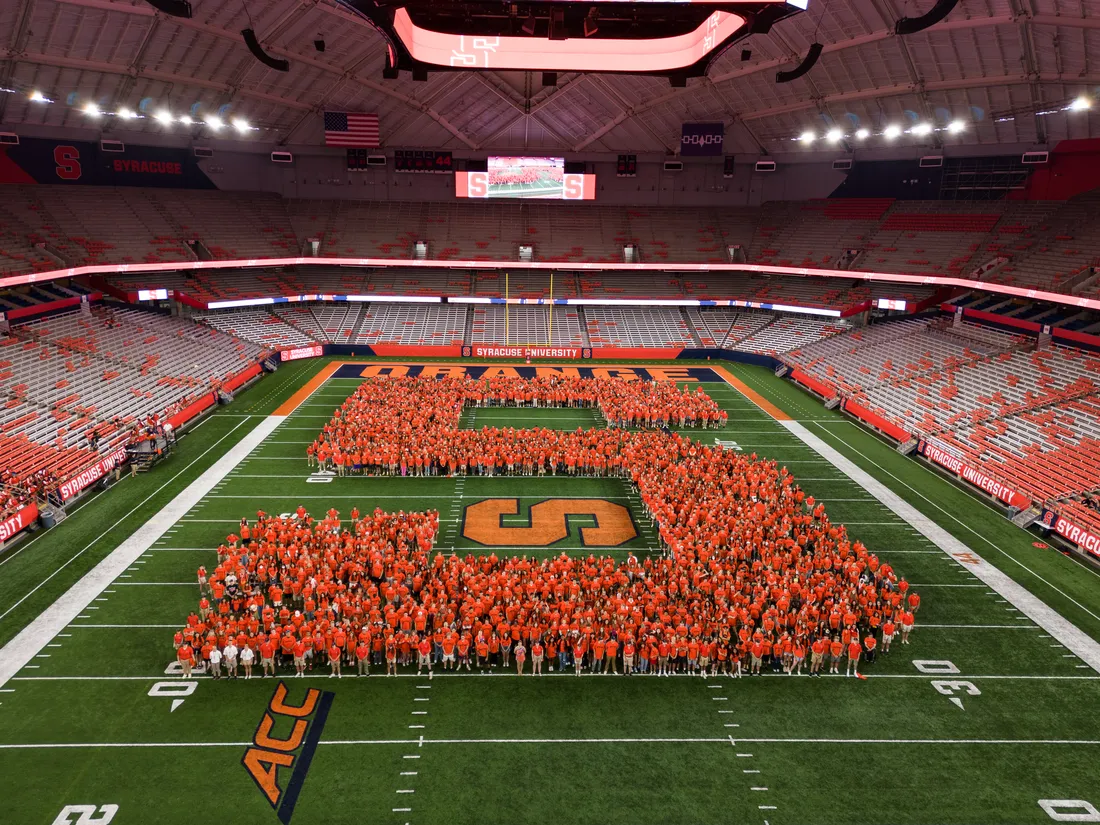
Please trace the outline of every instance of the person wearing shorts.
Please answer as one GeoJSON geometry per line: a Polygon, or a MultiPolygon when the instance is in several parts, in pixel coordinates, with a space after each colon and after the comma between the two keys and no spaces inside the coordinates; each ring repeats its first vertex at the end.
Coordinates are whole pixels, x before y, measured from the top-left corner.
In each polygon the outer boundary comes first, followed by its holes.
{"type": "Polygon", "coordinates": [[[362,676],[370,676],[370,647],[366,642],[361,641],[355,650],[357,662],[357,675],[362,676]]]}
{"type": "Polygon", "coordinates": [[[397,675],[397,647],[396,642],[392,637],[386,640],[385,649],[385,653],[387,672],[387,677],[397,675]]]}
{"type": "Polygon", "coordinates": [[[888,619],[882,626],[882,653],[888,655],[891,643],[894,637],[896,630],[896,626],[894,622],[888,619]]]}
{"type": "Polygon", "coordinates": [[[431,680],[432,676],[432,663],[431,659],[432,645],[429,636],[425,634],[417,644],[417,651],[418,655],[417,666],[417,676],[421,675],[422,668],[426,666],[431,680]]]}
{"type": "Polygon", "coordinates": [[[260,653],[262,670],[265,677],[269,675],[275,676],[274,663],[274,645],[267,641],[263,641],[260,646],[260,653]]]}
{"type": "Polygon", "coordinates": [[[624,675],[631,675],[633,668],[636,649],[634,643],[628,639],[623,646],[623,671],[624,675]]]}
{"type": "Polygon", "coordinates": [[[240,662],[244,669],[246,680],[250,680],[251,676],[252,666],[254,661],[255,655],[250,646],[247,644],[240,650],[240,662]]]}
{"type": "Polygon", "coordinates": [[[514,645],[514,654],[517,670],[517,675],[522,676],[527,652],[521,640],[514,645]]]}
{"type": "Polygon", "coordinates": [[[761,642],[757,642],[752,645],[750,652],[751,654],[751,675],[759,675],[762,663],[764,646],[761,642]]]}
{"type": "Polygon", "coordinates": [[[329,678],[335,677],[342,678],[341,673],[341,649],[334,644],[328,648],[328,656],[330,667],[330,673],[329,678]]]}
{"type": "Polygon", "coordinates": [[[846,677],[850,677],[853,674],[859,678],[858,665],[862,651],[862,649],[858,639],[854,638],[848,643],[848,659],[846,673],[846,677]]]}
{"type": "Polygon", "coordinates": [[[531,650],[532,658],[532,675],[542,676],[542,667],[545,650],[543,646],[539,641],[535,641],[532,646],[531,650]]]}
{"type": "Polygon", "coordinates": [[[295,678],[304,678],[306,666],[306,653],[313,647],[300,640],[294,644],[292,651],[295,670],[295,678]]]}

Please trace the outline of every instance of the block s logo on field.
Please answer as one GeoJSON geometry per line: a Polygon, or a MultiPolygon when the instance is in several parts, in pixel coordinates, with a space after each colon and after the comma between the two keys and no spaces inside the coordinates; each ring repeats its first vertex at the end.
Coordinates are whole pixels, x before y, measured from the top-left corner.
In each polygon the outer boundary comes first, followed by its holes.
{"type": "Polygon", "coordinates": [[[334,697],[333,693],[311,689],[307,691],[304,701],[299,705],[288,704],[286,700],[288,690],[284,682],[280,681],[253,736],[253,742],[243,755],[241,762],[282,823],[288,825],[326,721],[334,697]],[[289,772],[289,777],[282,786],[279,781],[281,768],[284,776],[289,772]],[[277,727],[282,733],[277,735],[274,731],[277,727]]]}
{"type": "Polygon", "coordinates": [[[581,544],[587,547],[615,547],[637,537],[638,533],[629,509],[622,505],[602,499],[552,498],[530,505],[525,524],[516,525],[514,517],[520,515],[520,501],[515,498],[494,498],[483,500],[465,508],[462,534],[466,538],[486,546],[519,546],[546,547],[571,536],[571,518],[591,519],[595,525],[580,527],[581,544]]]}

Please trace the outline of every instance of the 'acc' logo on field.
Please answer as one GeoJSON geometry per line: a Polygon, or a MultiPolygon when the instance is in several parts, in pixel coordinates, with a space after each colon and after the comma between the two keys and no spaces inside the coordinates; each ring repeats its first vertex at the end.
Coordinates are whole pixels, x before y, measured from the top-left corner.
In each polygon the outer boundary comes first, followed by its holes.
{"type": "Polygon", "coordinates": [[[592,518],[596,525],[580,527],[581,543],[585,546],[607,547],[618,546],[638,536],[630,511],[624,506],[605,500],[555,498],[542,501],[530,506],[526,525],[505,526],[505,517],[519,515],[519,500],[514,498],[495,498],[481,501],[466,508],[463,527],[464,537],[488,546],[547,546],[567,538],[570,534],[569,518],[574,517],[592,518]]]}
{"type": "Polygon", "coordinates": [[[280,681],[255,732],[252,743],[240,761],[284,824],[289,823],[334,697],[332,693],[309,689],[301,705],[286,704],[287,688],[284,682],[280,681]],[[283,729],[289,721],[290,732],[283,739],[272,732],[277,724],[283,729]],[[283,787],[279,783],[280,768],[289,771],[289,779],[283,787]]]}

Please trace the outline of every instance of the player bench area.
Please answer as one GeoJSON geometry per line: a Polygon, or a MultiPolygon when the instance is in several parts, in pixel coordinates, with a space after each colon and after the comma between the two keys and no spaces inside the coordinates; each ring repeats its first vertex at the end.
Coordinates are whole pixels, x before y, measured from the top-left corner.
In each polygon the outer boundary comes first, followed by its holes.
{"type": "MultiPolygon", "coordinates": [[[[559,816],[563,783],[585,799],[565,821],[613,820],[617,810],[679,821],[799,821],[811,801],[865,783],[868,769],[901,758],[907,770],[875,774],[883,794],[862,794],[828,814],[835,822],[866,821],[889,809],[899,821],[941,821],[949,808],[960,821],[1050,821],[1037,800],[1088,798],[1088,764],[1100,739],[1093,722],[1071,711],[1097,697],[1095,673],[1026,617],[885,506],[760,411],[737,390],[712,380],[699,383],[730,415],[723,431],[691,429],[688,438],[736,442],[746,463],[753,452],[783,460],[801,486],[883,560],[906,574],[923,596],[911,645],[879,657],[860,684],[773,676],[741,680],[572,678],[516,679],[514,657],[507,678],[476,675],[415,679],[415,663],[396,679],[327,679],[327,668],[288,683],[287,704],[301,704],[310,688],[334,694],[293,813],[294,821],[353,821],[365,813],[384,821],[483,821],[502,809],[533,820],[559,816]],[[519,764],[526,766],[520,786],[499,784],[519,764]],[[702,783],[721,791],[714,794],[670,794],[702,783]],[[333,804],[332,784],[345,788],[346,803],[333,804]],[[936,794],[912,794],[916,783],[937,788],[936,794]]],[[[240,762],[257,744],[265,709],[273,720],[270,737],[293,737],[293,718],[271,711],[276,679],[213,685],[208,674],[157,676],[171,652],[170,636],[199,598],[195,569],[217,565],[216,547],[255,509],[292,513],[300,503],[321,520],[329,506],[338,509],[346,525],[351,510],[438,510],[436,547],[483,553],[463,533],[465,509],[487,499],[518,499],[518,520],[548,497],[623,504],[642,533],[618,551],[585,547],[579,527],[596,525],[580,516],[566,538],[548,547],[509,545],[496,550],[498,556],[614,555],[616,562],[660,557],[660,543],[629,483],[617,478],[522,477],[331,477],[321,482],[305,468],[304,449],[363,378],[329,378],[187,512],[77,619],[0,696],[5,743],[35,745],[24,749],[0,748],[0,764],[29,776],[15,803],[51,822],[49,784],[83,794],[64,801],[119,804],[118,823],[147,808],[150,779],[167,811],[190,800],[172,781],[184,765],[226,763],[221,774],[241,821],[274,821],[273,805],[240,762]],[[97,771],[71,774],[92,760],[111,768],[110,798],[97,771]],[[57,714],[66,705],[96,712],[57,714]],[[47,743],[98,747],[47,749],[47,743]]],[[[524,425],[543,427],[563,410],[506,408],[533,418],[524,425]]],[[[276,772],[283,793],[300,761],[276,772]]],[[[318,723],[315,708],[295,760],[318,723]]]]}

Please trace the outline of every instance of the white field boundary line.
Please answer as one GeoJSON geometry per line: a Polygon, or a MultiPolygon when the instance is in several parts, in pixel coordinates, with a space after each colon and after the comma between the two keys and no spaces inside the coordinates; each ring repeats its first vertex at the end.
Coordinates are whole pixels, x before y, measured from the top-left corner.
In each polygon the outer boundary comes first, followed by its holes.
{"type": "Polygon", "coordinates": [[[0,688],[35,657],[48,642],[80,616],[90,603],[171,528],[186,513],[196,506],[211,489],[222,480],[282,422],[283,416],[270,416],[263,420],[211,466],[98,564],[0,650],[0,688]]]}
{"type": "MultiPolygon", "coordinates": [[[[417,739],[364,739],[320,740],[317,744],[325,746],[393,746],[462,745],[601,744],[718,744],[726,746],[730,744],[730,737],[572,738],[544,738],[430,739],[421,737],[417,739]]],[[[1040,745],[1063,746],[1100,746],[1100,739],[896,739],[891,738],[871,739],[843,738],[738,738],[734,741],[740,744],[913,745],[946,745],[1031,746],[1040,745]]],[[[225,742],[43,743],[0,744],[0,750],[80,749],[115,748],[196,748],[247,747],[253,744],[250,740],[225,742]]]]}
{"type": "MultiPolygon", "coordinates": [[[[143,676],[102,676],[80,675],[34,676],[16,676],[10,681],[21,682],[142,681],[151,682],[165,679],[164,674],[143,676]]],[[[957,679],[1021,681],[1100,681],[1100,675],[1055,675],[1007,674],[987,675],[965,674],[949,674],[957,679]]],[[[466,678],[477,679],[502,678],[526,680],[532,677],[528,671],[522,678],[509,670],[500,671],[457,673],[437,672],[433,678],[445,679],[466,678]]],[[[928,680],[929,674],[907,673],[903,674],[864,674],[865,679],[928,680]]],[[[577,678],[574,673],[556,671],[544,673],[544,678],[569,680],[577,678]]],[[[378,681],[387,678],[380,674],[365,676],[349,673],[347,677],[351,680],[360,679],[378,681]]],[[[786,673],[761,673],[759,678],[772,679],[787,679],[786,673]]],[[[326,679],[330,676],[325,673],[306,673],[303,678],[312,679],[326,679]]],[[[397,678],[424,679],[413,672],[396,674],[397,678]]],[[[580,678],[603,678],[603,673],[582,673],[580,678]]],[[[822,674],[824,679],[845,679],[844,674],[822,674]]],[[[675,673],[668,678],[693,679],[698,677],[675,673]]],[[[209,675],[194,673],[191,678],[195,680],[210,679],[209,675]]],[[[626,678],[650,678],[639,676],[626,678]]]]}
{"type": "Polygon", "coordinates": [[[986,561],[968,546],[952,535],[819,437],[797,422],[779,421],[778,423],[804,442],[901,518],[1020,611],[1095,670],[1100,673],[1100,645],[1093,639],[999,569],[986,561]]]}

